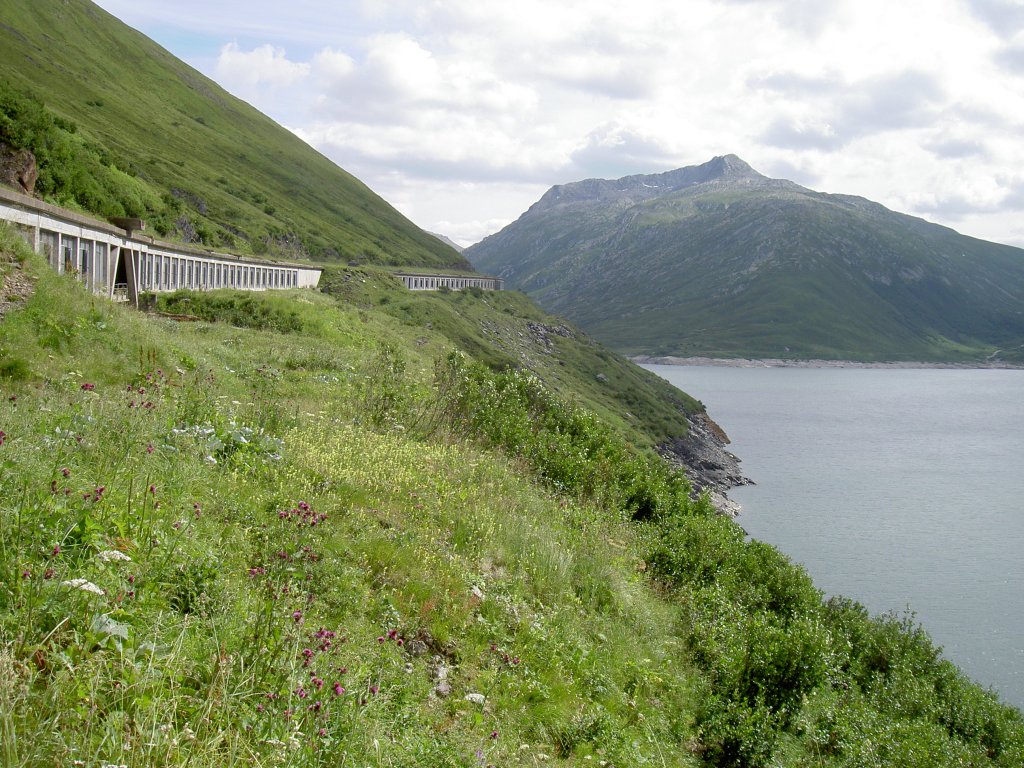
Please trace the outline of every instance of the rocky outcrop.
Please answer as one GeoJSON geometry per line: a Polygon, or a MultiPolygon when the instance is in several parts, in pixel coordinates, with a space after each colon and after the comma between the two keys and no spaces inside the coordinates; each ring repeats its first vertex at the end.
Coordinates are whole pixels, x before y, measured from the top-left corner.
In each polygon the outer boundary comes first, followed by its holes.
{"type": "Polygon", "coordinates": [[[27,195],[33,195],[35,185],[39,174],[36,159],[33,153],[26,149],[16,150],[0,142],[0,183],[10,186],[27,195]]]}
{"type": "Polygon", "coordinates": [[[675,439],[661,446],[659,451],[669,462],[684,469],[694,486],[695,493],[708,492],[715,507],[724,513],[734,516],[740,511],[739,505],[728,498],[727,491],[734,487],[753,483],[742,474],[737,457],[726,449],[730,441],[725,431],[705,413],[699,413],[689,417],[690,429],[685,437],[675,439]]]}

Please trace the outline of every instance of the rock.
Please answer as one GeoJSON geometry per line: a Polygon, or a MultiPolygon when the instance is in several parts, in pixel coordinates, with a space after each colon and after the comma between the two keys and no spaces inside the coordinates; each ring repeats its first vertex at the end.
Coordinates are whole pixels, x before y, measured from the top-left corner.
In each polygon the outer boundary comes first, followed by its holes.
{"type": "Polygon", "coordinates": [[[405,644],[406,651],[410,656],[417,657],[425,655],[428,649],[427,645],[424,641],[417,639],[412,639],[405,644]]]}
{"type": "Polygon", "coordinates": [[[715,507],[724,514],[735,516],[739,510],[739,505],[727,498],[726,492],[733,487],[752,484],[742,473],[739,464],[739,459],[724,447],[730,442],[725,432],[705,413],[699,413],[689,417],[690,429],[685,437],[675,439],[660,447],[660,451],[667,460],[683,469],[693,484],[695,494],[700,494],[707,490],[715,507]]]}
{"type": "Polygon", "coordinates": [[[5,144],[0,144],[0,183],[16,188],[25,194],[30,195],[34,194],[34,187],[38,177],[38,168],[34,154],[27,149],[14,150],[5,144]]]}

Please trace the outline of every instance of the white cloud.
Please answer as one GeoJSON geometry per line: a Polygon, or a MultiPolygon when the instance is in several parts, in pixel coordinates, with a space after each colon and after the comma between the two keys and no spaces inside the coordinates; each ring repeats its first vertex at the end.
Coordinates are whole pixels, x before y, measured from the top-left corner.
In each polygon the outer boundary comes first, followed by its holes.
{"type": "Polygon", "coordinates": [[[171,14],[158,0],[100,0],[101,4],[174,48],[191,39],[190,60],[355,174],[421,225],[464,241],[503,221],[514,219],[551,185],[594,176],[613,177],[704,162],[714,155],[735,152],[759,170],[827,191],[857,194],[994,239],[1020,241],[1022,224],[1010,214],[1024,187],[1024,90],[1020,86],[1024,46],[1024,2],[1017,0],[676,0],[524,0],[514,3],[479,0],[294,0],[288,4],[254,0],[240,17],[234,5],[216,0],[180,0],[171,14]]]}
{"type": "Polygon", "coordinates": [[[215,74],[218,81],[227,88],[241,94],[251,93],[258,98],[266,90],[280,89],[293,85],[307,77],[311,68],[309,63],[289,61],[284,49],[265,44],[250,51],[243,51],[237,43],[231,42],[223,46],[218,57],[215,74]]]}

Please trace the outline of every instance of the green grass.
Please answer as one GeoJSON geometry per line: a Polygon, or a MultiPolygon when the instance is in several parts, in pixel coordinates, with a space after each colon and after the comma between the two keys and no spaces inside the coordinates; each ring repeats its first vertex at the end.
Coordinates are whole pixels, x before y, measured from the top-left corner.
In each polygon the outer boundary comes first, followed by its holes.
{"type": "Polygon", "coordinates": [[[416,227],[371,190],[292,134],[87,0],[58,3],[17,0],[5,4],[0,36],[0,144],[33,150],[40,166],[39,192],[48,200],[103,217],[115,215],[142,216],[157,236],[273,258],[463,268],[469,265],[453,249],[416,227]]]}
{"type": "Polygon", "coordinates": [[[516,302],[486,311],[481,297],[425,296],[401,311],[394,279],[370,269],[335,274],[352,292],[257,295],[242,319],[227,308],[228,291],[200,299],[224,320],[179,323],[98,301],[15,244],[38,289],[25,306],[0,322],[0,354],[21,360],[20,377],[0,379],[0,746],[4,765],[341,765],[408,766],[671,765],[710,766],[1019,765],[1024,753],[1022,717],[964,679],[910,620],[870,616],[852,601],[824,602],[805,574],[768,545],[746,541],[738,526],[688,499],[683,481],[625,438],[625,417],[616,426],[557,396],[534,375],[467,357],[458,338],[410,322],[420,308],[438,323],[455,309],[501,327],[516,302]],[[248,323],[285,303],[300,322],[285,332],[248,323]]]}

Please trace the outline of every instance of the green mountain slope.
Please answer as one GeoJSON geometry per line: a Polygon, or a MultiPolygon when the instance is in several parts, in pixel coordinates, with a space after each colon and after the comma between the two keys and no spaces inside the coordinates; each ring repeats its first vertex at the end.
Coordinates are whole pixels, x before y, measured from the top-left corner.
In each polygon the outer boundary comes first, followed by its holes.
{"type": "Polygon", "coordinates": [[[40,159],[42,193],[54,202],[73,205],[102,216],[129,215],[148,219],[159,235],[237,251],[294,258],[467,268],[467,264],[454,250],[411,223],[368,188],[286,130],[87,0],[6,0],[0,7],[0,144],[33,150],[40,159]],[[35,118],[28,131],[23,129],[27,112],[35,118]]]}
{"type": "Polygon", "coordinates": [[[467,349],[475,336],[484,353],[535,358],[570,392],[572,338],[549,349],[529,328],[544,319],[523,297],[462,294],[410,295],[381,269],[333,269],[327,292],[176,294],[162,300],[207,320],[179,323],[94,299],[69,277],[57,275],[0,226],[0,280],[5,298],[0,335],[0,759],[4,765],[291,766],[383,765],[437,767],[643,765],[767,768],[771,766],[1019,766],[1024,759],[1022,715],[967,680],[908,618],[874,617],[847,599],[824,600],[801,569],[685,493],[685,482],[618,430],[519,371],[494,373],[467,349]]]}
{"type": "Polygon", "coordinates": [[[733,155],[660,175],[629,177],[615,181],[591,180],[553,188],[515,222],[465,252],[475,265],[526,291],[549,310],[567,316],[600,339],[627,353],[881,360],[968,360],[992,357],[1024,361],[1024,250],[965,237],[947,228],[893,212],[862,198],[817,193],[790,182],[763,177],[733,155]]]}

